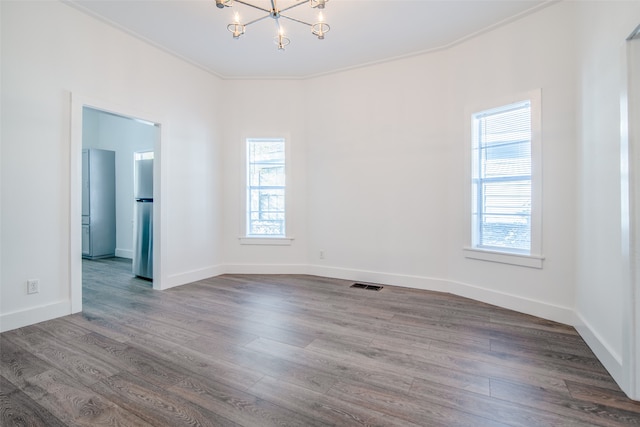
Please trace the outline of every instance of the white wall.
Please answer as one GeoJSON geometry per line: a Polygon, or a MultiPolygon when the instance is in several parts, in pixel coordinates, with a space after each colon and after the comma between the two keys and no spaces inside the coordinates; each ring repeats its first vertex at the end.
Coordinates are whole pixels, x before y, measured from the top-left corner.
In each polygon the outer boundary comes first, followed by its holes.
{"type": "Polygon", "coordinates": [[[446,277],[449,217],[448,206],[449,190],[447,182],[451,174],[451,143],[448,134],[448,118],[451,111],[446,53],[426,55],[318,78],[307,83],[308,207],[310,261],[316,273],[361,280],[380,281],[408,285],[426,281],[433,286],[446,277]],[[320,250],[324,251],[325,259],[318,258],[320,250]]]}
{"type": "Polygon", "coordinates": [[[576,295],[575,304],[579,318],[578,329],[621,385],[626,388],[628,382],[624,372],[629,362],[623,355],[626,337],[622,333],[627,327],[623,308],[630,297],[622,249],[621,205],[620,146],[620,96],[623,85],[623,54],[626,38],[640,22],[640,2],[583,2],[577,10],[576,43],[580,71],[576,77],[579,92],[577,154],[580,164],[577,191],[578,222],[576,295]]]}
{"type": "Polygon", "coordinates": [[[216,274],[221,260],[221,144],[218,117],[220,82],[217,78],[62,3],[47,1],[1,1],[2,80],[2,177],[1,274],[0,295],[1,329],[5,330],[70,313],[70,265],[73,257],[80,257],[80,253],[70,254],[70,174],[70,97],[72,93],[160,118],[163,126],[162,210],[165,287],[216,274]],[[34,278],[40,279],[40,294],[27,295],[25,281],[34,278]]]}
{"type": "Polygon", "coordinates": [[[303,91],[304,81],[260,81],[225,81],[224,110],[223,114],[225,150],[224,159],[224,255],[227,272],[286,272],[295,273],[302,272],[307,263],[307,245],[306,181],[308,174],[306,167],[305,100],[303,91]],[[291,188],[288,193],[287,236],[294,238],[290,246],[243,245],[238,238],[245,235],[244,206],[245,187],[244,168],[244,146],[248,137],[285,137],[289,148],[287,184],[291,188]]]}
{"type": "Polygon", "coordinates": [[[573,323],[573,297],[575,277],[575,241],[576,237],[575,182],[576,169],[575,140],[576,65],[573,32],[573,18],[575,2],[563,2],[480,36],[451,49],[449,66],[452,77],[450,95],[453,99],[449,136],[452,147],[451,182],[449,211],[451,215],[449,239],[453,242],[447,257],[449,265],[449,280],[461,285],[470,296],[532,314],[568,323],[573,323]],[[464,189],[468,183],[464,181],[465,151],[470,143],[465,137],[464,130],[469,118],[464,115],[467,107],[534,90],[541,89],[542,105],[542,254],[545,258],[542,269],[512,266],[464,258],[461,249],[467,243],[465,231],[468,221],[464,189]]]}
{"type": "Polygon", "coordinates": [[[571,324],[573,309],[575,222],[575,57],[571,36],[572,4],[559,4],[514,22],[443,52],[428,54],[314,79],[308,83],[308,151],[310,262],[318,274],[448,291],[571,324]],[[471,143],[465,139],[466,107],[540,88],[543,100],[543,244],[544,266],[542,270],[467,259],[462,255],[469,218],[466,211],[465,150],[471,143]],[[326,260],[318,259],[319,250],[325,250],[326,260]]]}
{"type": "Polygon", "coordinates": [[[133,217],[134,213],[133,188],[133,153],[141,151],[153,151],[155,142],[159,137],[159,129],[152,124],[126,117],[115,115],[91,108],[84,107],[83,112],[83,148],[95,148],[115,151],[116,173],[116,249],[115,253],[117,257],[132,258],[133,252],[133,217]]]}

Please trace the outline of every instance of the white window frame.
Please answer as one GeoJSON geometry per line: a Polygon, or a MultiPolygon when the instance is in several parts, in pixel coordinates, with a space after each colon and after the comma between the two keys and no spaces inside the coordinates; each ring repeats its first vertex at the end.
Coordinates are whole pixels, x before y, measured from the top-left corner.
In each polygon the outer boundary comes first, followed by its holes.
{"type": "Polygon", "coordinates": [[[242,162],[242,171],[243,175],[242,184],[242,205],[241,214],[243,219],[241,223],[242,228],[239,239],[240,244],[245,245],[274,245],[279,246],[292,244],[293,239],[291,231],[292,230],[291,201],[291,154],[291,145],[289,136],[286,134],[275,135],[247,136],[243,137],[242,162]],[[250,208],[248,199],[249,195],[249,177],[248,173],[249,159],[249,143],[253,140],[283,140],[285,147],[285,236],[263,235],[252,235],[248,234],[249,228],[249,210],[250,208]]]}
{"type": "Polygon", "coordinates": [[[463,249],[464,255],[468,258],[534,268],[542,268],[544,258],[542,254],[542,135],[541,112],[541,89],[531,91],[501,98],[487,103],[468,106],[465,110],[465,175],[466,225],[466,245],[463,249]],[[529,253],[520,253],[514,250],[495,248],[483,248],[476,245],[479,224],[475,220],[473,201],[473,188],[474,166],[473,161],[474,137],[473,130],[474,114],[522,102],[527,100],[531,102],[531,245],[529,253]]]}

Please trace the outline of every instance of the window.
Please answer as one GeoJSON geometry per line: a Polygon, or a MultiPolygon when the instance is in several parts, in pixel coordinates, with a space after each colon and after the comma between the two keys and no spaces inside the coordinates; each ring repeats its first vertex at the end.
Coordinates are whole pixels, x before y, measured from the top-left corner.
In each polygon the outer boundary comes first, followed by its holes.
{"type": "Polygon", "coordinates": [[[539,193],[538,174],[540,158],[539,142],[539,102],[536,96],[532,98],[477,112],[471,114],[471,242],[469,257],[536,267],[541,267],[540,246],[539,193]],[[477,254],[484,251],[484,255],[477,254]]]}
{"type": "Polygon", "coordinates": [[[247,143],[247,162],[246,166],[247,174],[246,207],[247,205],[246,237],[267,237],[284,238],[286,233],[285,196],[286,191],[285,182],[285,140],[281,138],[248,138],[247,143]]]}
{"type": "Polygon", "coordinates": [[[473,196],[475,231],[474,246],[483,248],[530,254],[531,242],[531,108],[530,101],[527,101],[473,114],[473,196]]]}

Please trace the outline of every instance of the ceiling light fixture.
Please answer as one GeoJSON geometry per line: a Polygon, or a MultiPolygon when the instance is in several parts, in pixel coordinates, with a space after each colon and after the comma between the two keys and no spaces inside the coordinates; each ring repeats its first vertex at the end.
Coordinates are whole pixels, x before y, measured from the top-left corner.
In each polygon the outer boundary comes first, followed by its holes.
{"type": "Polygon", "coordinates": [[[312,24],[282,13],[307,3],[314,9],[324,9],[326,3],[330,0],[308,0],[298,1],[294,4],[283,9],[279,9],[276,0],[270,0],[271,5],[271,9],[267,9],[260,6],[255,5],[243,0],[215,0],[217,7],[221,9],[233,6],[233,3],[239,3],[267,13],[268,14],[244,24],[241,23],[238,13],[235,14],[233,22],[226,27],[230,31],[234,39],[239,39],[245,32],[247,26],[263,20],[269,17],[275,19],[277,30],[277,34],[273,39],[279,50],[283,50],[290,43],[290,39],[286,37],[284,30],[280,23],[280,18],[284,18],[310,27],[312,34],[322,40],[327,32],[330,31],[330,27],[323,19],[322,13],[319,13],[318,22],[312,24]]]}

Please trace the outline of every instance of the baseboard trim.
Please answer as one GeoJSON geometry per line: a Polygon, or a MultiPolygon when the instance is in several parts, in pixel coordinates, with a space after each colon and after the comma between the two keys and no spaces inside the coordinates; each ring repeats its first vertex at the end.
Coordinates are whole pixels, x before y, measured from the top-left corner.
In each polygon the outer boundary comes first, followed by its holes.
{"type": "MultiPolygon", "coordinates": [[[[627,384],[628,380],[624,374],[622,359],[621,355],[617,354],[598,333],[594,330],[586,319],[579,312],[575,312],[576,318],[575,328],[583,339],[591,349],[599,360],[617,383],[621,386],[627,384]]],[[[626,387],[620,387],[624,389],[626,387]]]]}
{"type": "Polygon", "coordinates": [[[464,283],[423,276],[406,275],[340,268],[313,265],[308,267],[309,274],[348,280],[363,281],[433,291],[449,293],[512,310],[569,325],[575,325],[575,318],[574,311],[570,308],[508,294],[464,283]]]}
{"type": "Polygon", "coordinates": [[[199,269],[177,274],[171,275],[162,283],[162,290],[191,283],[224,274],[308,274],[308,265],[299,264],[293,264],[289,265],[283,264],[225,264],[199,269]]]}
{"type": "Polygon", "coordinates": [[[451,286],[451,293],[478,301],[538,317],[564,324],[570,326],[574,326],[576,322],[575,312],[572,308],[524,297],[488,289],[473,285],[459,282],[450,282],[451,286]]]}
{"type": "Polygon", "coordinates": [[[166,280],[162,281],[162,286],[161,290],[163,290],[195,282],[220,275],[226,273],[224,266],[218,265],[199,269],[193,270],[168,276],[166,280]]]}
{"type": "Polygon", "coordinates": [[[224,267],[224,273],[229,274],[309,274],[308,269],[308,265],[304,264],[226,264],[224,267]]]}
{"type": "Polygon", "coordinates": [[[442,292],[449,292],[447,281],[431,277],[397,274],[344,268],[320,266],[316,265],[310,265],[307,269],[308,274],[325,277],[363,282],[376,283],[392,286],[397,286],[427,290],[442,292]]]}
{"type": "Polygon", "coordinates": [[[12,312],[0,315],[0,332],[4,332],[15,329],[31,325],[71,314],[71,301],[60,301],[53,303],[12,312]]]}
{"type": "Polygon", "coordinates": [[[115,251],[115,256],[117,257],[131,259],[133,258],[133,250],[126,249],[122,249],[116,248],[115,251]]]}

